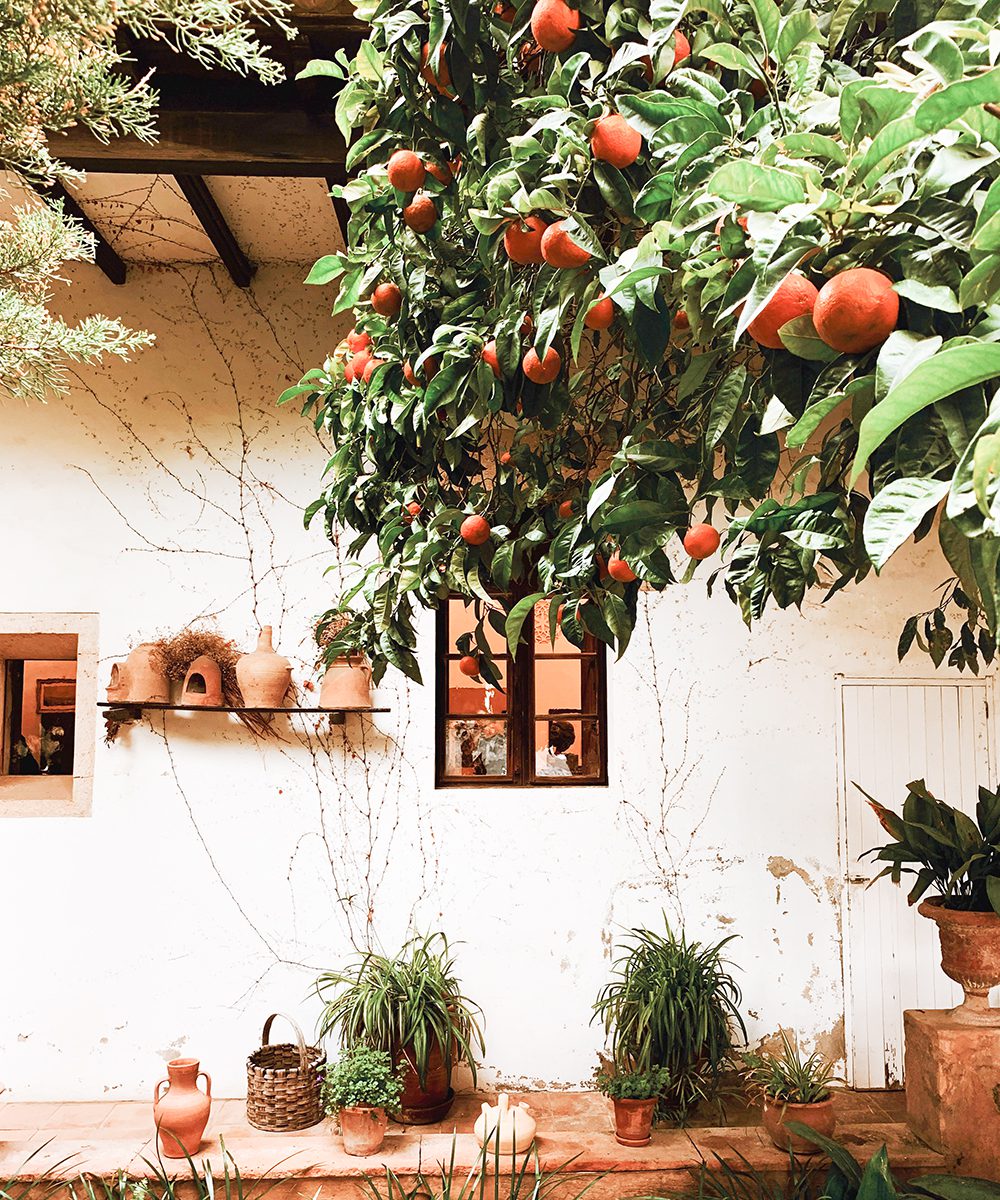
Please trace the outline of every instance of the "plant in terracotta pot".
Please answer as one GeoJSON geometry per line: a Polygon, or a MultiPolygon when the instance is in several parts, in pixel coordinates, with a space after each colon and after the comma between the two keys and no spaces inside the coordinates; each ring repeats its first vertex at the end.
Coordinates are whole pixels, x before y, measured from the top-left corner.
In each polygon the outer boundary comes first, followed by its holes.
{"type": "Polygon", "coordinates": [[[403,1088],[400,1069],[394,1065],[388,1053],[361,1044],[343,1052],[338,1061],[327,1067],[322,1090],[324,1108],[328,1115],[335,1115],[339,1120],[346,1154],[363,1157],[375,1154],[382,1146],[388,1122],[388,1113],[397,1109],[403,1088]]]}
{"type": "Polygon", "coordinates": [[[964,987],[965,1001],[951,1012],[956,1019],[973,1024],[1000,1024],[1000,1010],[989,1007],[989,990],[1000,984],[1000,793],[979,787],[975,822],[968,814],[932,796],[922,779],[909,783],[901,815],[887,809],[862,790],[884,830],[895,840],[865,853],[887,864],[875,879],[890,877],[898,886],[904,874],[916,876],[907,901],[915,905],[930,889],[938,893],[920,903],[918,911],[938,924],[944,973],[964,987]]]}
{"type": "Polygon", "coordinates": [[[621,1069],[601,1070],[595,1079],[599,1090],[613,1101],[615,1117],[615,1136],[620,1145],[638,1147],[649,1145],[654,1114],[661,1094],[668,1090],[670,1080],[668,1068],[655,1068],[648,1070],[621,1069]]]}
{"type": "Polygon", "coordinates": [[[320,650],[317,666],[324,669],[320,690],[319,706],[330,710],[371,708],[371,670],[361,648],[352,634],[352,614],[346,610],[326,615],[317,625],[314,633],[320,650]]]}
{"type": "Polygon", "coordinates": [[[817,1146],[787,1127],[794,1122],[807,1127],[826,1137],[831,1137],[835,1128],[836,1120],[831,1084],[838,1081],[832,1063],[817,1051],[805,1057],[785,1032],[780,1031],[781,1050],[752,1052],[744,1055],[744,1076],[750,1092],[762,1100],[764,1126],[776,1147],[804,1154],[817,1153],[817,1146]]]}
{"type": "Polygon", "coordinates": [[[476,1079],[476,1052],[484,1049],[479,1007],[463,995],[446,936],[440,932],[409,939],[393,958],[370,951],[361,953],[346,968],[320,974],[314,986],[324,1005],[319,1024],[319,1036],[337,1035],[345,1049],[364,1044],[385,1051],[402,1071],[403,1084],[399,1118],[405,1123],[427,1124],[444,1118],[454,1098],[450,1075],[456,1063],[466,1061],[476,1079]]]}

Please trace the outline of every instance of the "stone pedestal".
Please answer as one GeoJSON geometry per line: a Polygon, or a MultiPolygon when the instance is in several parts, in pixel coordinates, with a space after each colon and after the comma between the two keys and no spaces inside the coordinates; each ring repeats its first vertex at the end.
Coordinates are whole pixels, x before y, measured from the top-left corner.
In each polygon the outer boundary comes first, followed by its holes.
{"type": "Polygon", "coordinates": [[[907,1116],[911,1130],[929,1146],[953,1159],[957,1172],[1000,1182],[1000,1009],[996,1026],[962,1024],[946,1010],[909,1010],[904,1013],[907,1116]]]}

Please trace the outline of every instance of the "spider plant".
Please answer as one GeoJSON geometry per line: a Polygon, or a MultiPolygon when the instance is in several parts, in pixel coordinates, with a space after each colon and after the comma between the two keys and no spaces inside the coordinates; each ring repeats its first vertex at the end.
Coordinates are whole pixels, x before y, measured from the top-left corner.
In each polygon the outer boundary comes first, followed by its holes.
{"type": "Polygon", "coordinates": [[[425,1086],[430,1053],[436,1044],[440,1049],[447,1071],[458,1061],[467,1061],[476,1079],[476,1053],[485,1050],[480,1022],[481,1009],[462,994],[446,935],[439,932],[408,940],[394,958],[371,952],[360,953],[344,970],[321,973],[314,987],[324,1006],[318,1025],[320,1039],[335,1033],[346,1050],[363,1044],[388,1052],[396,1061],[405,1053],[415,1068],[421,1087],[425,1086]]]}
{"type": "Polygon", "coordinates": [[[784,1030],[780,1032],[781,1052],[753,1052],[744,1054],[744,1077],[750,1089],[768,1102],[782,1104],[811,1104],[827,1100],[830,1095],[830,1084],[839,1080],[830,1061],[817,1051],[804,1058],[798,1046],[793,1044],[784,1030]]]}
{"type": "Polygon", "coordinates": [[[604,986],[594,1005],[594,1020],[601,1020],[610,1042],[609,1048],[617,1069],[627,1071],[666,1068],[671,1082],[660,1098],[664,1114],[681,1122],[699,1101],[719,1098],[722,1070],[730,1064],[736,1031],[746,1041],[746,1032],[738,1007],[742,996],[722,954],[732,937],[711,945],[687,940],[683,932],[675,934],[666,921],[664,934],[640,928],[631,930],[613,965],[613,978],[604,986]]]}

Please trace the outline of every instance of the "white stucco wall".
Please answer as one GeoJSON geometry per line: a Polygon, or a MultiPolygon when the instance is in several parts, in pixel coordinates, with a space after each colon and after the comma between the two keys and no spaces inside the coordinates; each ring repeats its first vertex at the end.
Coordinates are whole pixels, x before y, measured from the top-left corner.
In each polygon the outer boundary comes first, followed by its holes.
{"type": "MultiPolygon", "coordinates": [[[[98,747],[93,812],[87,819],[0,819],[5,980],[0,1025],[0,1081],[11,1099],[144,1098],[176,1053],[199,1055],[221,1096],[242,1094],[245,1058],[271,1010],[292,1011],[310,1028],[317,1008],[307,995],[314,975],[369,940],[394,949],[411,921],[421,929],[442,928],[456,941],[466,990],[486,1011],[486,1079],[573,1086],[590,1078],[601,1036],[588,1020],[619,928],[668,914],[696,938],[738,935],[732,946],[752,1037],[793,1026],[834,1056],[843,1053],[839,904],[835,675],[926,675],[927,664],[895,664],[898,628],[946,572],[919,547],[893,561],[881,582],[839,596],[829,607],[771,616],[751,635],[721,591],[709,601],[701,584],[650,597],[626,660],[611,669],[611,786],[567,791],[433,791],[433,697],[389,678],[378,694],[392,714],[332,732],[298,717],[283,725],[283,741],[260,744],[227,716],[159,716],[98,747]]],[[[326,452],[294,409],[276,410],[274,396],[339,340],[326,293],[302,287],[300,269],[265,269],[246,294],[210,268],[133,270],[127,287],[114,289],[88,270],[74,291],[78,311],[109,310],[154,330],[159,341],[134,364],[82,370],[69,398],[44,406],[4,403],[0,471],[6,526],[0,609],[98,612],[103,674],[135,644],[207,614],[249,648],[259,622],[273,623],[279,650],[307,661],[309,622],[333,594],[329,548],[302,528],[300,510],[314,495],[326,452]]],[[[421,640],[424,677],[432,677],[430,621],[421,640]]]]}

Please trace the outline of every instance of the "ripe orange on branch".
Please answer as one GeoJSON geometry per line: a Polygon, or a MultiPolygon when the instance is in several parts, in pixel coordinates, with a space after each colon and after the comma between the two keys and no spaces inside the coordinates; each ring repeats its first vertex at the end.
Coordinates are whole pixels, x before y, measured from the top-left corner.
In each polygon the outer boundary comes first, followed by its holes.
{"type": "Polygon", "coordinates": [[[488,521],[477,513],[465,518],[460,527],[460,536],[467,544],[475,546],[483,545],[490,537],[491,527],[488,521]]]}
{"type": "Polygon", "coordinates": [[[420,73],[421,77],[441,94],[450,98],[454,97],[454,93],[451,89],[451,79],[445,55],[447,44],[443,43],[436,54],[433,62],[429,62],[430,51],[428,42],[422,45],[420,73]]]}
{"type": "Polygon", "coordinates": [[[406,225],[417,233],[423,234],[431,230],[437,222],[438,214],[436,206],[432,198],[425,194],[415,196],[411,203],[403,208],[403,219],[406,225]]]}
{"type": "Polygon", "coordinates": [[[778,332],[783,325],[798,317],[812,313],[818,294],[816,287],[799,272],[791,272],[782,282],[763,308],[757,314],[747,327],[747,331],[758,344],[771,349],[783,349],[784,345],[778,332]]]}
{"type": "Polygon", "coordinates": [[[533,347],[527,351],[522,360],[522,369],[525,376],[534,383],[542,385],[552,383],[558,376],[562,367],[561,357],[554,347],[549,347],[541,360],[533,347]]]}
{"type": "Polygon", "coordinates": [[[614,302],[610,296],[602,296],[590,306],[584,318],[584,326],[593,330],[607,330],[614,321],[615,313],[614,302]]]}
{"type": "Polygon", "coordinates": [[[633,165],[637,160],[642,148],[642,136],[621,114],[610,114],[597,120],[592,133],[590,143],[594,158],[620,169],[633,165]]]}
{"type": "Polygon", "coordinates": [[[546,222],[537,216],[529,216],[521,220],[512,221],[507,227],[504,234],[504,247],[509,259],[520,265],[538,265],[544,261],[541,249],[541,240],[548,226],[546,222]]]}
{"type": "Polygon", "coordinates": [[[347,346],[352,353],[356,353],[371,344],[371,336],[366,332],[359,332],[355,330],[351,330],[346,337],[347,346]]]}
{"type": "Polygon", "coordinates": [[[462,674],[472,677],[477,675],[480,669],[478,659],[471,655],[465,655],[459,661],[459,669],[462,674]]]}
{"type": "Polygon", "coordinates": [[[423,184],[426,176],[426,168],[420,157],[413,150],[401,149],[391,155],[387,164],[387,173],[390,184],[400,191],[410,193],[417,191],[423,184]]]}
{"type": "Polygon", "coordinates": [[[548,226],[542,235],[540,245],[542,257],[547,264],[560,269],[578,268],[586,264],[591,258],[590,252],[575,242],[565,222],[560,220],[548,226]]]}
{"type": "Polygon", "coordinates": [[[561,502],[558,509],[558,516],[562,519],[570,519],[574,514],[574,509],[575,505],[573,500],[568,499],[561,502]]]}
{"type": "Polygon", "coordinates": [[[626,561],[617,552],[612,555],[607,564],[607,571],[611,578],[618,582],[627,583],[635,581],[638,577],[632,570],[626,561]]]}
{"type": "MultiPolygon", "coordinates": [[[[371,302],[374,311],[385,317],[390,318],[397,316],[401,308],[402,294],[400,289],[395,283],[386,282],[378,285],[372,293],[371,302]]],[[[370,344],[370,338],[364,345],[370,344]]]]}
{"type": "Polygon", "coordinates": [[[885,341],[896,326],[899,310],[899,297],[892,287],[892,281],[882,273],[870,268],[850,268],[832,277],[820,289],[813,312],[813,319],[817,332],[824,343],[841,353],[858,354],[871,349],[885,341]]]}
{"type": "Polygon", "coordinates": [[[691,56],[691,46],[689,40],[683,32],[678,29],[673,33],[674,57],[673,67],[679,66],[691,56]]]}
{"type": "Polygon", "coordinates": [[[691,558],[698,560],[702,560],[712,556],[718,548],[721,542],[720,533],[712,526],[705,523],[698,523],[690,527],[684,536],[683,541],[684,548],[691,558]]]}
{"type": "Polygon", "coordinates": [[[532,11],[531,30],[536,41],[542,49],[551,52],[561,52],[569,48],[573,43],[580,26],[580,15],[578,10],[572,8],[562,0],[537,0],[532,11]]]}
{"type": "Polygon", "coordinates": [[[481,353],[482,360],[488,365],[497,379],[502,378],[502,373],[498,357],[496,340],[492,339],[483,346],[481,353]]]}

